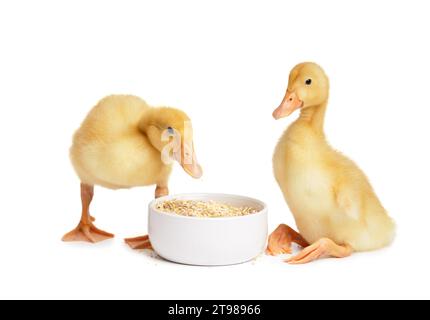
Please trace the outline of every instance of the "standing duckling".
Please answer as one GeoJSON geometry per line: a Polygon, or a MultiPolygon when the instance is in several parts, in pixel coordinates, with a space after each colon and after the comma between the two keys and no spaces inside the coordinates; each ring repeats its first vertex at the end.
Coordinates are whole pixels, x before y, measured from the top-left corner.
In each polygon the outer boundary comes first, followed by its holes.
{"type": "Polygon", "coordinates": [[[275,150],[273,159],[274,173],[286,201],[294,217],[300,234],[286,225],[280,225],[269,237],[267,253],[274,255],[284,253],[291,253],[291,241],[305,248],[286,262],[294,264],[306,263],[322,257],[346,257],[355,251],[364,251],[377,249],[390,244],[394,237],[395,225],[380,202],[365,175],[354,162],[335,150],[327,143],[323,127],[329,92],[329,80],[321,67],[314,63],[301,63],[293,68],[289,76],[288,88],[281,104],[273,113],[275,120],[288,116],[296,110],[300,109],[300,117],[290,125],[281,138],[275,150]]]}
{"type": "MultiPolygon", "coordinates": [[[[97,242],[114,237],[113,234],[100,230],[93,225],[94,218],[89,214],[89,207],[93,197],[94,186],[97,185],[112,189],[127,188],[141,186],[156,185],[155,197],[163,196],[168,194],[168,180],[173,166],[166,158],[171,157],[179,162],[185,171],[194,178],[200,178],[202,174],[201,168],[197,161],[194,150],[190,120],[184,112],[176,109],[165,107],[154,108],[148,105],[140,98],[128,95],[112,95],[103,99],[91,110],[74,136],[70,154],[71,160],[75,170],[81,181],[81,190],[82,212],[80,221],[77,227],[63,237],[62,241],[78,241],[97,242]],[[177,148],[172,142],[176,142],[177,148]]],[[[126,243],[134,249],[152,248],[147,236],[133,238],[125,239],[126,243]]]]}

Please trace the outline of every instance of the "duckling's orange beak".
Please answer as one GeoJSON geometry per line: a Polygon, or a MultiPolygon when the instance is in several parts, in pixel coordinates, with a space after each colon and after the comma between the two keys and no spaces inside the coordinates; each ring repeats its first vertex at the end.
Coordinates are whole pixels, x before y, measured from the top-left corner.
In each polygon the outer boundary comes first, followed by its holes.
{"type": "Polygon", "coordinates": [[[275,109],[273,113],[273,117],[277,120],[281,118],[289,116],[292,113],[303,106],[303,101],[301,101],[298,97],[295,92],[289,92],[288,89],[281,103],[278,108],[275,109]]]}
{"type": "Polygon", "coordinates": [[[203,172],[201,167],[198,162],[197,159],[195,152],[193,143],[183,143],[182,148],[182,156],[180,160],[178,159],[184,171],[194,178],[198,179],[202,176],[203,172]]]}

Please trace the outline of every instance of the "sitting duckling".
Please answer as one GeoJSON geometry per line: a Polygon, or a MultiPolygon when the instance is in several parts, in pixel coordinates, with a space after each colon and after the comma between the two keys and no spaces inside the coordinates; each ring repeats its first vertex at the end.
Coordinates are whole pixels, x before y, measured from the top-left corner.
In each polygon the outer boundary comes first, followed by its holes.
{"type": "Polygon", "coordinates": [[[354,162],[332,148],[327,142],[323,129],[324,119],[329,93],[329,80],[321,67],[314,63],[301,63],[293,68],[289,76],[288,88],[281,104],[273,113],[275,120],[288,116],[296,110],[300,110],[300,116],[284,133],[275,150],[273,159],[274,173],[286,201],[294,216],[299,233],[286,225],[280,225],[269,237],[267,253],[274,255],[284,253],[291,253],[291,241],[305,248],[295,256],[286,261],[292,264],[302,264],[324,257],[346,257],[355,251],[364,251],[378,249],[391,243],[395,233],[395,225],[380,202],[365,175],[354,162]]]}
{"type": "MultiPolygon", "coordinates": [[[[74,136],[70,152],[71,160],[75,170],[81,181],[81,190],[82,210],[81,219],[77,227],[63,237],[62,241],[79,241],[96,242],[111,238],[113,234],[106,232],[95,227],[93,223],[94,219],[89,212],[89,207],[93,197],[94,186],[97,185],[112,189],[127,188],[141,186],[156,185],[155,197],[163,196],[168,194],[168,181],[172,168],[172,162],[167,160],[172,158],[179,162],[185,171],[194,178],[201,178],[202,170],[197,161],[194,150],[190,120],[186,114],[179,110],[167,107],[151,107],[138,97],[129,95],[112,95],[103,99],[91,110],[74,136]]],[[[151,249],[148,236],[133,238],[125,239],[126,243],[134,249],[151,249]]]]}

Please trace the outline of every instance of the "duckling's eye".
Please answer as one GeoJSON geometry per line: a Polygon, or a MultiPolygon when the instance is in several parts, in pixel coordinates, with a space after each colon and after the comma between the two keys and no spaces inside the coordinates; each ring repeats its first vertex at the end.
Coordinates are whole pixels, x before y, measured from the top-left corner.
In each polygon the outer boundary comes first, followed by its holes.
{"type": "Polygon", "coordinates": [[[312,83],[312,79],[307,79],[305,82],[306,85],[310,85],[312,83]]]}
{"type": "Polygon", "coordinates": [[[173,135],[174,133],[174,129],[172,127],[168,127],[167,129],[169,134],[173,135]]]}

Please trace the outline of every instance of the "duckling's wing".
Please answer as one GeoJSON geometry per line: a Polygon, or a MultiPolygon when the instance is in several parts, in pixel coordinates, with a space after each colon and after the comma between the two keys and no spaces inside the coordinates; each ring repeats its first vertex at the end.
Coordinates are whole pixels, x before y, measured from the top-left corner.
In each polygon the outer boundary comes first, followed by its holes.
{"type": "Polygon", "coordinates": [[[352,219],[359,220],[361,216],[362,212],[361,207],[362,209],[362,203],[359,195],[357,191],[350,185],[343,184],[337,187],[334,192],[336,204],[340,211],[344,213],[352,219]]]}

